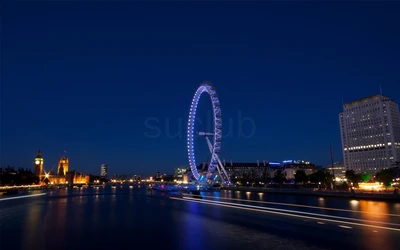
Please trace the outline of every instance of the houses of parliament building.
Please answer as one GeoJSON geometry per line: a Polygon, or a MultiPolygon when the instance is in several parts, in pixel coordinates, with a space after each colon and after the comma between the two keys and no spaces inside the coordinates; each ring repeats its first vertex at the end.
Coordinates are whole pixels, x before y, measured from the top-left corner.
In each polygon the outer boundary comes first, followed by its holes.
{"type": "Polygon", "coordinates": [[[70,185],[77,184],[88,184],[90,180],[90,175],[85,175],[69,169],[69,160],[67,156],[63,156],[59,159],[57,171],[56,173],[46,172],[43,167],[44,165],[44,161],[41,150],[39,150],[37,155],[34,161],[34,174],[38,176],[41,184],[54,184],[52,185],[66,184],[70,185]]]}

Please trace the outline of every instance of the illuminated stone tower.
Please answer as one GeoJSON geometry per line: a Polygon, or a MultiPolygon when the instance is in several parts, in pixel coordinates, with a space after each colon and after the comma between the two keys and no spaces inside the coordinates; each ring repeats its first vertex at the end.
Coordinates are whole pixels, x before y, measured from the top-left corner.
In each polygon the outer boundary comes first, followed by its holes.
{"type": "Polygon", "coordinates": [[[41,179],[43,171],[43,159],[41,151],[39,150],[34,162],[34,174],[40,177],[38,178],[41,179]]]}
{"type": "Polygon", "coordinates": [[[69,165],[68,161],[68,157],[64,156],[59,159],[58,168],[58,172],[57,170],[58,175],[62,176],[66,176],[66,174],[68,171],[69,165]]]}

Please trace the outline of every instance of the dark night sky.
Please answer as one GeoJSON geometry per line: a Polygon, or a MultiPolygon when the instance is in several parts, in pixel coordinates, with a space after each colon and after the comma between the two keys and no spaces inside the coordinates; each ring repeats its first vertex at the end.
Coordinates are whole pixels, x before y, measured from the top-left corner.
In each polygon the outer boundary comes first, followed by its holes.
{"type": "MultiPolygon", "coordinates": [[[[172,172],[173,168],[187,164],[185,128],[191,99],[201,81],[208,80],[215,84],[221,101],[225,133],[232,131],[223,141],[221,158],[239,161],[302,159],[324,165],[330,163],[328,143],[332,142],[336,160],[342,159],[338,117],[344,97],[344,102],[379,93],[379,83],[384,93],[400,103],[400,3],[289,3],[266,2],[262,3],[226,2],[127,3],[123,1],[95,3],[59,2],[8,2],[2,6],[1,142],[1,163],[32,168],[37,149],[41,149],[45,159],[45,169],[55,168],[58,159],[65,150],[70,158],[70,167],[79,171],[100,174],[100,163],[108,163],[110,174],[117,173],[150,175],[157,171],[172,172]],[[254,120],[255,134],[249,138],[240,137],[239,115],[254,120]],[[146,126],[146,119],[158,118],[160,135],[153,139],[146,135],[155,135],[155,130],[146,126]],[[181,136],[172,138],[179,131],[181,136]]],[[[203,117],[211,107],[207,102],[200,102],[203,117]]],[[[241,131],[247,135],[251,132],[250,123],[244,123],[241,131]]],[[[153,119],[149,124],[156,125],[153,119]]]]}

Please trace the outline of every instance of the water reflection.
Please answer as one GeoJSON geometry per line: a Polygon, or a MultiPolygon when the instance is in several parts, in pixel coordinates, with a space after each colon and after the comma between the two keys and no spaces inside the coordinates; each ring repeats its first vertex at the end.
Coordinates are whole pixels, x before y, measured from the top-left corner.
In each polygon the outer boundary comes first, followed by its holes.
{"type": "Polygon", "coordinates": [[[96,223],[100,218],[99,200],[99,196],[97,193],[94,198],[95,199],[91,199],[92,203],[92,210],[93,208],[92,215],[92,219],[93,223],[96,223]]]}
{"type": "Polygon", "coordinates": [[[48,201],[44,199],[29,205],[24,216],[23,229],[22,249],[32,249],[33,244],[37,249],[51,248],[60,249],[65,248],[66,241],[67,225],[66,227],[67,219],[67,209],[69,202],[67,197],[63,197],[48,201]],[[43,234],[44,231],[52,232],[57,231],[56,241],[49,235],[43,234]]]}
{"type": "MultiPolygon", "coordinates": [[[[116,194],[112,194],[110,198],[110,202],[108,203],[109,211],[109,225],[114,226],[116,223],[116,194]]],[[[114,191],[115,193],[115,188],[114,191]]]]}
{"type": "Polygon", "coordinates": [[[190,212],[192,212],[194,214],[199,214],[200,211],[200,207],[197,203],[189,202],[187,204],[189,208],[190,212]]]}
{"type": "Polygon", "coordinates": [[[241,194],[241,191],[237,191],[233,194],[233,198],[240,198],[241,194]]]}
{"type": "Polygon", "coordinates": [[[351,200],[350,203],[352,209],[354,210],[358,210],[359,202],[358,200],[351,200]]]}
{"type": "Polygon", "coordinates": [[[42,206],[37,205],[33,205],[26,213],[25,216],[24,231],[23,233],[24,237],[23,244],[25,245],[24,249],[30,249],[32,245],[33,242],[37,242],[37,241],[41,242],[43,237],[42,235],[38,234],[38,232],[40,228],[41,222],[41,218],[42,206]]]}
{"type": "Polygon", "coordinates": [[[79,200],[81,204],[83,202],[83,198],[82,193],[83,195],[83,188],[79,188],[79,192],[80,196],[79,197],[80,199],[79,200]]]}
{"type": "Polygon", "coordinates": [[[388,222],[390,217],[386,215],[389,213],[389,207],[388,203],[381,202],[369,201],[362,200],[360,201],[359,202],[360,206],[360,210],[364,212],[368,212],[369,213],[364,213],[362,214],[363,218],[370,220],[375,220],[384,222],[388,222]]]}
{"type": "MultiPolygon", "coordinates": [[[[384,202],[380,202],[360,200],[359,203],[360,210],[367,213],[361,213],[362,219],[373,221],[390,222],[390,216],[386,215],[389,213],[389,204],[384,202]]],[[[389,231],[385,230],[373,230],[367,227],[362,227],[361,229],[366,235],[372,231],[375,233],[379,233],[378,239],[361,237],[359,239],[360,245],[365,249],[371,249],[371,241],[376,241],[378,240],[385,243],[385,249],[395,249],[395,246],[393,246],[389,235],[389,231]]]]}
{"type": "Polygon", "coordinates": [[[182,231],[178,234],[174,234],[178,236],[177,241],[180,245],[179,249],[196,249],[196,245],[197,246],[201,245],[203,240],[205,240],[203,235],[204,233],[203,227],[204,228],[202,217],[198,216],[200,205],[198,204],[189,202],[188,205],[190,209],[190,213],[183,213],[178,216],[177,221],[179,221],[179,227],[182,231]]]}
{"type": "Polygon", "coordinates": [[[217,191],[213,192],[214,199],[216,200],[220,200],[219,197],[219,192],[215,192],[217,191]]]}
{"type": "Polygon", "coordinates": [[[66,233],[66,224],[67,216],[68,202],[67,198],[62,198],[51,208],[56,214],[56,218],[59,218],[55,221],[45,221],[45,224],[49,224],[50,226],[53,222],[54,224],[55,229],[56,228],[60,235],[57,238],[57,244],[60,248],[65,246],[66,242],[66,237],[65,239],[66,233]]]}
{"type": "MultiPolygon", "coordinates": [[[[148,242],[148,248],[152,249],[155,243],[165,242],[164,248],[173,249],[219,249],[247,249],[238,245],[239,241],[249,238],[256,239],[255,234],[251,229],[254,225],[258,233],[261,213],[242,212],[237,210],[189,202],[179,202],[161,198],[163,193],[155,192],[153,196],[146,196],[147,191],[143,190],[142,194],[136,196],[136,187],[129,192],[129,188],[113,190],[109,187],[99,193],[96,189],[84,189],[83,194],[81,189],[60,191],[51,195],[42,202],[30,204],[21,214],[21,221],[15,221],[15,227],[12,222],[3,224],[9,228],[19,228],[21,233],[15,237],[20,242],[20,249],[119,249],[123,243],[138,239],[144,242],[148,242]],[[160,208],[160,202],[165,202],[165,207],[160,208]],[[174,216],[172,221],[170,215],[174,216]]],[[[398,223],[400,218],[392,217],[383,214],[399,214],[400,204],[331,198],[327,197],[293,196],[256,192],[251,193],[247,192],[222,191],[203,194],[222,201],[239,202],[250,204],[249,199],[256,201],[251,205],[256,205],[287,209],[304,210],[308,212],[322,211],[319,207],[328,207],[369,212],[365,213],[340,212],[329,210],[324,210],[331,215],[342,216],[353,216],[359,219],[398,223]],[[311,204],[316,205],[317,209],[291,207],[275,204],[279,201],[296,205],[304,205],[311,204]],[[240,201],[223,200],[223,197],[243,199],[240,201]]],[[[328,223],[322,226],[311,220],[298,226],[302,222],[296,220],[291,228],[291,218],[287,220],[282,217],[284,221],[281,232],[283,237],[287,237],[288,233],[302,232],[306,242],[308,233],[312,234],[322,242],[330,238],[352,245],[354,249],[367,249],[372,247],[381,246],[387,249],[395,249],[397,240],[393,240],[396,236],[391,232],[379,229],[355,226],[351,229],[342,229],[328,223]],[[319,237],[319,233],[328,235],[319,237]]],[[[265,228],[275,228],[275,225],[266,225],[265,228]]],[[[275,220],[282,218],[277,216],[271,216],[275,220]]],[[[266,234],[265,230],[260,230],[260,234],[266,234]]],[[[13,234],[12,230],[7,230],[9,235],[13,234]]],[[[278,247],[270,246],[270,250],[278,247]]],[[[266,242],[271,242],[269,237],[266,242]]]]}
{"type": "MultiPolygon", "coordinates": [[[[305,209],[297,206],[312,206],[316,208],[330,208],[342,210],[349,210],[335,215],[347,215],[350,211],[361,212],[367,208],[363,202],[363,208],[361,209],[359,200],[350,200],[345,198],[329,197],[303,196],[282,194],[239,191],[233,191],[223,190],[218,193],[204,193],[205,196],[213,196],[208,198],[215,199],[217,198],[223,201],[242,203],[248,203],[247,200],[270,202],[274,204],[267,204],[270,206],[276,206],[286,208],[285,204],[291,204],[290,209],[297,210],[301,210],[305,209]]],[[[381,202],[376,201],[371,203],[372,204],[384,204],[387,208],[388,214],[400,214],[400,203],[381,202]]],[[[374,212],[371,204],[369,209],[369,210],[374,212]]],[[[353,215],[357,215],[360,213],[353,213],[353,215]]],[[[319,210],[326,212],[329,210],[319,210]]],[[[335,212],[340,213],[340,211],[335,212]]]]}

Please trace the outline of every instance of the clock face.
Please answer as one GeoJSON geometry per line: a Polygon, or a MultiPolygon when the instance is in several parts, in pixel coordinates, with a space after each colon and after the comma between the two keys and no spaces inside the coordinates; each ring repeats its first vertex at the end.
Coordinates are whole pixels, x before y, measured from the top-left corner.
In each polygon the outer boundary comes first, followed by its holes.
{"type": "Polygon", "coordinates": [[[36,165],[40,164],[40,161],[39,160],[36,160],[35,164],[38,164],[36,165]]]}

